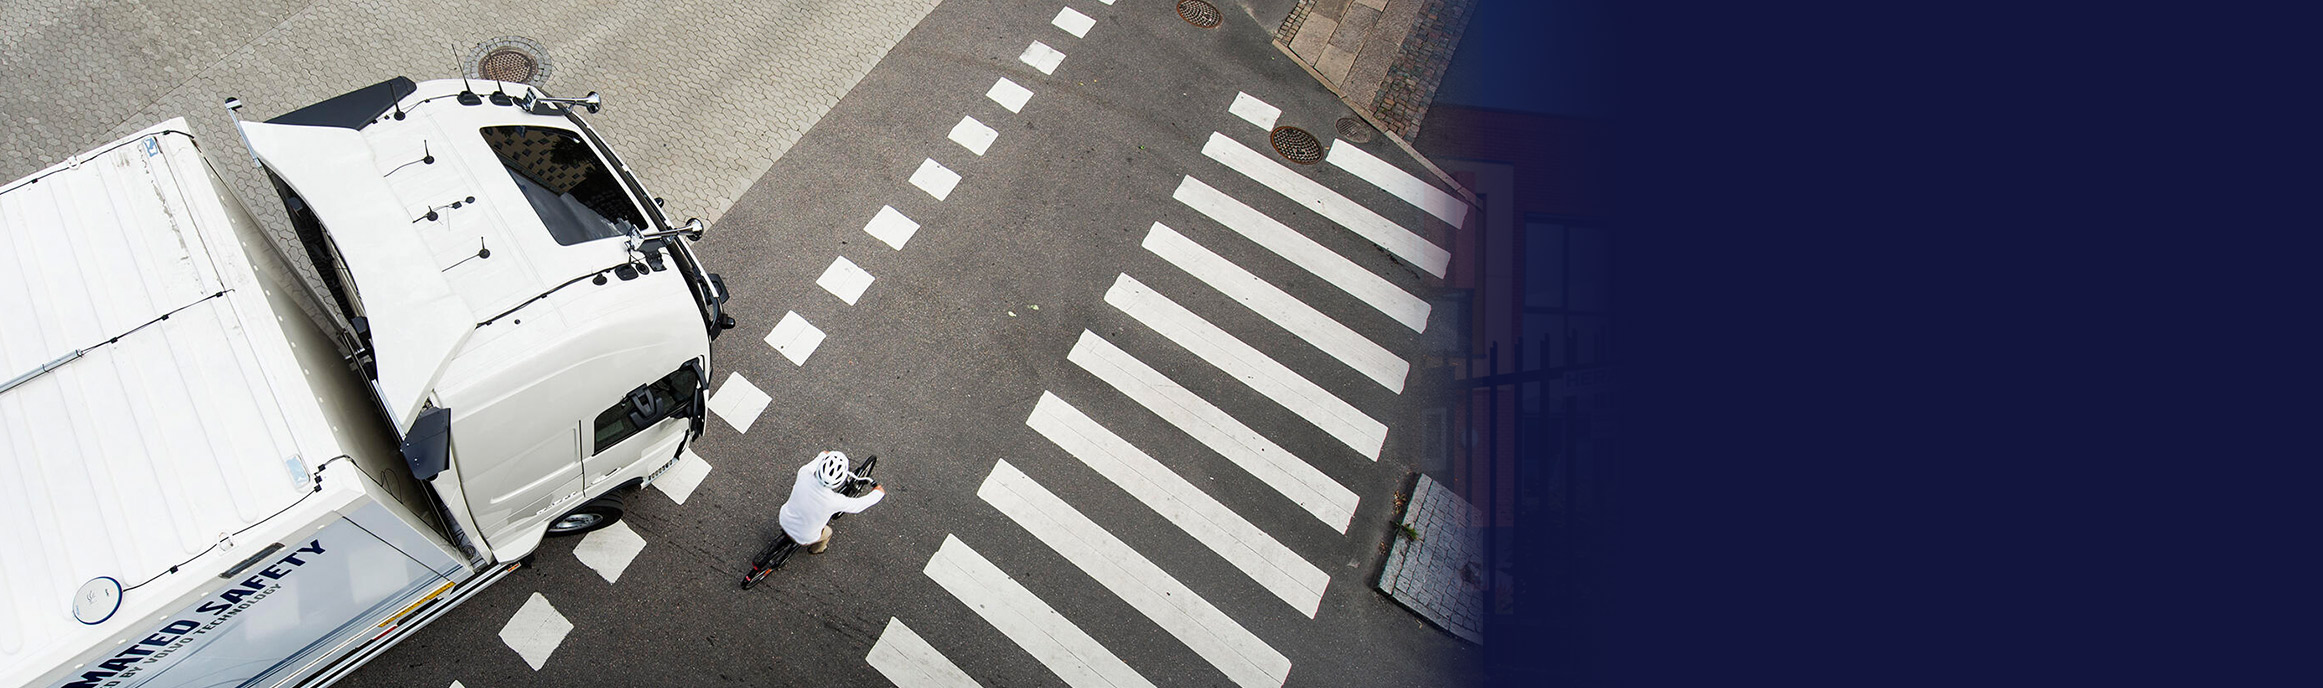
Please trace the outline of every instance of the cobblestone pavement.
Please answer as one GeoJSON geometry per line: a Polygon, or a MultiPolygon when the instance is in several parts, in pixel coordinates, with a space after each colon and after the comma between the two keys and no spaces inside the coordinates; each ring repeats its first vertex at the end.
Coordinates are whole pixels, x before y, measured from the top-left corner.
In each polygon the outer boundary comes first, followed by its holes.
{"type": "Polygon", "coordinates": [[[1463,639],[1482,643],[1481,544],[1474,526],[1481,522],[1481,513],[1446,487],[1423,474],[1418,480],[1400,523],[1417,534],[1417,539],[1397,535],[1377,586],[1400,603],[1463,639]]]}
{"type": "Polygon", "coordinates": [[[0,179],[16,179],[88,148],[171,117],[186,116],[225,176],[279,232],[280,210],[255,200],[273,198],[246,157],[224,154],[239,147],[220,104],[229,96],[244,100],[246,117],[263,119],[400,74],[416,80],[459,77],[460,64],[478,43],[504,36],[522,36],[542,43],[555,69],[544,87],[560,96],[600,91],[608,105],[591,120],[678,217],[697,216],[713,222],[937,4],[937,0],[780,0],[756,3],[697,0],[472,3],[437,0],[156,0],[12,0],[0,6],[0,179]]]}

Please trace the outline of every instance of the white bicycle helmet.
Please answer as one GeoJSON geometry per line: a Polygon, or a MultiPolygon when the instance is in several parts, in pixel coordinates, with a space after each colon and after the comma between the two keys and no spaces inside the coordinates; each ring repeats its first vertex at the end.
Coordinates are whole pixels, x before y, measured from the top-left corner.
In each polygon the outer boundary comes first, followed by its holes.
{"type": "Polygon", "coordinates": [[[836,451],[825,451],[816,456],[813,464],[815,473],[823,486],[835,490],[846,484],[853,476],[849,468],[849,461],[843,453],[836,451]]]}

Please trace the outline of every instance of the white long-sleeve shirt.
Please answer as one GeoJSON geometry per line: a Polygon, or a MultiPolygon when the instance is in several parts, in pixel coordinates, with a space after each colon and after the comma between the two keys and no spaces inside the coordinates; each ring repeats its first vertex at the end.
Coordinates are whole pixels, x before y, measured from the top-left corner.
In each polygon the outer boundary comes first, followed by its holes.
{"type": "Polygon", "coordinates": [[[799,469],[789,498],[780,509],[778,521],[781,527],[794,541],[803,544],[813,543],[821,539],[821,532],[834,513],[858,513],[879,502],[884,496],[884,491],[875,491],[859,498],[850,498],[822,485],[814,470],[812,462],[799,469]]]}

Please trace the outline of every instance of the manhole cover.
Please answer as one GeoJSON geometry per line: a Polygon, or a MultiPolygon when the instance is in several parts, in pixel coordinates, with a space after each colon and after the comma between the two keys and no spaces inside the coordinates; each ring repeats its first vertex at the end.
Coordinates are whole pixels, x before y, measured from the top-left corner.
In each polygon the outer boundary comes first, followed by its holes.
{"type": "Polygon", "coordinates": [[[491,80],[513,82],[528,82],[535,76],[537,71],[537,63],[529,56],[517,50],[503,49],[487,54],[479,66],[479,73],[482,78],[491,80]]]}
{"type": "Polygon", "coordinates": [[[1336,129],[1341,138],[1358,143],[1367,143],[1372,140],[1376,132],[1369,124],[1358,118],[1352,117],[1345,117],[1337,120],[1336,129]]]}
{"type": "Polygon", "coordinates": [[[1179,0],[1176,5],[1177,11],[1181,18],[1193,25],[1204,28],[1214,28],[1220,25],[1222,21],[1222,15],[1216,6],[1203,0],[1179,0]]]}
{"type": "Polygon", "coordinates": [[[1287,159],[1299,164],[1313,164],[1322,160],[1324,156],[1321,143],[1314,135],[1300,128],[1288,126],[1274,128],[1270,136],[1270,141],[1277,152],[1287,159]]]}
{"type": "Polygon", "coordinates": [[[505,36],[479,44],[470,54],[464,66],[467,75],[474,78],[527,84],[538,87],[545,83],[553,71],[545,50],[538,42],[519,36],[505,36]]]}

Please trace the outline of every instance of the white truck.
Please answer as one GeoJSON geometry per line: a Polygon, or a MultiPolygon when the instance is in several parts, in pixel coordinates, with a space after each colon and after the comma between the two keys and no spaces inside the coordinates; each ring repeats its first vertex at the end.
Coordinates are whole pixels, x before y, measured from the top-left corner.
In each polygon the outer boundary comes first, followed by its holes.
{"type": "Polygon", "coordinates": [[[237,121],[243,141],[202,141],[210,153],[251,154],[275,187],[299,239],[274,241],[203,156],[183,118],[171,120],[0,187],[0,377],[0,545],[0,686],[70,687],[327,685],[518,567],[546,535],[584,532],[621,518],[624,495],[672,467],[702,430],[711,340],[731,324],[720,279],[704,270],[687,245],[702,233],[699,219],[676,226],[577,113],[597,99],[553,99],[524,84],[454,79],[416,83],[400,77],[261,122],[237,121]]]}

